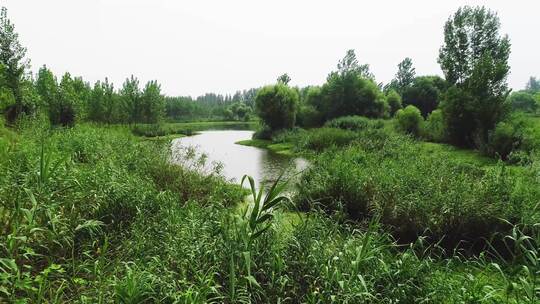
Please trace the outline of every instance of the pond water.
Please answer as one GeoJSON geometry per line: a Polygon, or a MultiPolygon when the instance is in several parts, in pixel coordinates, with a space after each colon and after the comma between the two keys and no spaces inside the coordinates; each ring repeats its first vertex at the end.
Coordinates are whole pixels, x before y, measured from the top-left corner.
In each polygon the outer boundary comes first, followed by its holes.
{"type": "Polygon", "coordinates": [[[292,177],[306,168],[308,163],[305,159],[278,154],[265,149],[234,144],[237,142],[243,140],[251,139],[254,132],[242,130],[222,130],[218,131],[202,131],[197,135],[175,139],[172,143],[173,161],[209,172],[215,167],[220,167],[222,174],[229,180],[240,182],[242,178],[245,174],[252,176],[256,182],[257,186],[262,185],[266,186],[274,182],[283,172],[285,178],[292,177]],[[197,154],[204,154],[204,162],[197,162],[197,157],[193,158],[194,151],[197,154]],[[186,158],[186,154],[192,156],[186,158]]]}

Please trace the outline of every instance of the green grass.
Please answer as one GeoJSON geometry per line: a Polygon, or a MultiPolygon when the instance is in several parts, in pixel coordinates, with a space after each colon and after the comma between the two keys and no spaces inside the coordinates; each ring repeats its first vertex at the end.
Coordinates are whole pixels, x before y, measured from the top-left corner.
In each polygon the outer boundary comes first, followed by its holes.
{"type": "MultiPolygon", "coordinates": [[[[392,237],[392,226],[409,222],[422,226],[438,227],[454,218],[466,223],[470,215],[487,214],[489,219],[512,214],[512,210],[490,208],[505,196],[529,203],[529,194],[535,191],[525,176],[505,181],[510,187],[495,186],[499,176],[479,177],[475,180],[462,176],[463,184],[454,181],[460,176],[442,155],[445,151],[416,154],[417,146],[408,139],[382,141],[377,136],[385,133],[369,133],[372,137],[359,137],[352,146],[325,153],[316,160],[301,186],[326,197],[357,191],[358,197],[370,193],[374,204],[393,204],[395,213],[367,218],[364,222],[344,221],[343,214],[313,210],[300,214],[287,204],[278,186],[266,194],[252,188],[257,203],[243,204],[245,193],[238,185],[231,185],[216,173],[205,175],[171,164],[167,140],[140,140],[126,126],[105,127],[83,124],[71,129],[51,129],[39,121],[16,130],[4,129],[1,134],[9,134],[9,146],[0,159],[0,302],[57,303],[443,303],[537,303],[540,272],[537,246],[540,236],[531,233],[530,226],[515,225],[506,239],[512,250],[506,258],[485,255],[471,256],[442,251],[440,246],[423,237],[400,247],[392,237]],[[427,190],[433,191],[433,185],[440,185],[438,195],[427,196],[427,190]],[[342,180],[342,187],[328,188],[337,180],[342,180]],[[432,208],[442,201],[442,209],[432,208]],[[459,210],[463,217],[453,216],[459,210]],[[483,204],[475,205],[474,197],[483,204]],[[450,213],[437,213],[446,208],[450,213]],[[316,173],[325,178],[314,179],[316,173]]],[[[255,140],[254,145],[286,150],[287,142],[275,144],[255,140]]],[[[479,173],[468,167],[458,167],[463,170],[479,173]]],[[[335,206],[347,201],[344,195],[335,206]]]]}
{"type": "Polygon", "coordinates": [[[293,151],[294,146],[289,143],[274,143],[270,140],[258,139],[253,139],[249,140],[244,140],[236,142],[236,144],[255,147],[260,148],[267,149],[275,153],[291,156],[296,155],[293,151]]]}

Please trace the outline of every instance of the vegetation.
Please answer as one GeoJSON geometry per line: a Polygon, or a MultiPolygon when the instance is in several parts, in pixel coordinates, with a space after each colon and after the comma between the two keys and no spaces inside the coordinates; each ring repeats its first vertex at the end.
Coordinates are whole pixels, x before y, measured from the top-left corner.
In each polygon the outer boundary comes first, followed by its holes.
{"type": "Polygon", "coordinates": [[[296,91],[290,88],[283,82],[279,80],[278,84],[271,86],[266,86],[258,91],[256,99],[256,110],[264,125],[267,128],[272,132],[291,128],[295,125],[296,115],[298,104],[298,95],[296,91]]]}
{"type": "Polygon", "coordinates": [[[420,111],[415,107],[410,105],[400,110],[396,113],[396,121],[398,129],[405,133],[407,133],[416,136],[420,135],[422,127],[423,119],[420,111]]]}
{"type": "Polygon", "coordinates": [[[0,16],[0,107],[4,117],[0,119],[0,303],[499,303],[538,303],[540,299],[540,184],[539,175],[540,119],[536,116],[540,83],[532,76],[524,90],[510,95],[507,87],[509,38],[500,35],[498,15],[485,8],[462,7],[447,21],[439,61],[446,77],[417,76],[410,57],[400,62],[395,79],[387,85],[377,84],[367,64],[360,64],[350,49],[321,86],[291,87],[289,74],[282,74],[274,85],[237,92],[233,96],[209,94],[196,98],[164,96],[157,80],[142,85],[131,75],[118,90],[106,79],[92,85],[67,73],[58,78],[44,65],[34,80],[25,70],[28,60],[4,8],[0,16]],[[311,163],[295,182],[278,177],[269,187],[256,189],[256,180],[246,175],[238,186],[230,182],[218,166],[207,170],[207,155],[199,155],[195,148],[178,151],[169,143],[172,137],[193,135],[204,129],[256,129],[255,138],[237,143],[267,149],[284,157],[302,155],[311,163]],[[253,112],[261,120],[250,120],[253,112]]]}

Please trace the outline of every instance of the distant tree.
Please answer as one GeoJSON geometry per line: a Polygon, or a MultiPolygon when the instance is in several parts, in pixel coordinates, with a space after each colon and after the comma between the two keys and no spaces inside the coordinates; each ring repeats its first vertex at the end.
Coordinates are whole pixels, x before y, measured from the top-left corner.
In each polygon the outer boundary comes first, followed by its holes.
{"type": "Polygon", "coordinates": [[[500,22],[497,15],[483,7],[470,7],[466,6],[458,10],[447,22],[445,26],[444,45],[440,48],[439,62],[449,84],[456,87],[444,102],[448,104],[442,108],[445,120],[448,124],[448,135],[455,144],[480,147],[485,145],[488,139],[489,132],[504,118],[507,112],[507,105],[505,101],[508,94],[506,79],[509,72],[508,60],[510,52],[510,42],[507,36],[499,35],[500,22]],[[457,95],[466,99],[456,99],[457,95]],[[457,131],[465,133],[456,134],[457,131]],[[463,91],[458,93],[457,89],[463,91]]]}
{"type": "Polygon", "coordinates": [[[404,105],[412,105],[420,110],[424,118],[428,116],[433,111],[438,107],[442,95],[445,91],[447,87],[447,84],[445,80],[438,76],[421,76],[414,78],[413,82],[407,87],[406,87],[402,93],[404,105]]]}
{"type": "MultiPolygon", "coordinates": [[[[52,125],[73,126],[76,121],[76,110],[78,102],[78,96],[73,84],[73,80],[68,72],[63,75],[63,76],[61,81],[57,88],[56,94],[48,101],[48,111],[49,119],[52,125]]],[[[43,68],[43,79],[44,86],[50,86],[50,72],[43,68]]]]}
{"type": "Polygon", "coordinates": [[[131,77],[126,79],[120,92],[120,97],[124,108],[128,115],[127,115],[129,123],[134,123],[142,121],[141,100],[141,92],[139,88],[139,80],[132,75],[131,77]]]}
{"type": "Polygon", "coordinates": [[[386,97],[386,101],[389,107],[390,114],[391,118],[398,110],[402,108],[402,100],[400,95],[394,90],[390,90],[386,97]]]}
{"type": "Polygon", "coordinates": [[[277,82],[280,83],[285,84],[283,85],[288,85],[291,79],[290,76],[286,73],[282,75],[277,78],[277,82]]]}
{"type": "Polygon", "coordinates": [[[376,83],[373,80],[367,65],[359,65],[353,50],[349,50],[344,58],[340,60],[337,66],[337,71],[332,72],[328,75],[326,83],[322,86],[320,94],[320,100],[314,105],[316,110],[322,114],[325,120],[329,120],[340,116],[353,115],[361,115],[371,117],[382,117],[387,107],[384,97],[376,83]]]}
{"type": "Polygon", "coordinates": [[[12,91],[9,87],[7,81],[6,71],[6,67],[2,64],[0,62],[0,109],[7,109],[15,104],[15,99],[12,91]]]}
{"type": "Polygon", "coordinates": [[[399,94],[403,94],[404,90],[411,86],[415,78],[416,73],[412,63],[412,59],[408,57],[398,64],[398,71],[394,78],[385,88],[385,92],[389,92],[391,90],[396,90],[399,94]]]}
{"type": "Polygon", "coordinates": [[[526,90],[533,93],[540,92],[540,80],[537,80],[536,77],[530,77],[530,78],[526,85],[526,90]]]}
{"type": "Polygon", "coordinates": [[[361,65],[358,61],[355,53],[353,49],[349,49],[343,59],[339,60],[337,67],[338,71],[336,72],[343,76],[353,74],[361,77],[370,79],[374,81],[374,75],[370,72],[368,63],[361,65]]]}
{"type": "Polygon", "coordinates": [[[164,98],[161,94],[161,86],[155,81],[149,81],[145,86],[141,96],[141,120],[138,122],[151,123],[156,123],[160,121],[164,116],[165,108],[164,98]]]}
{"type": "Polygon", "coordinates": [[[538,110],[539,105],[534,95],[530,93],[532,91],[517,91],[519,92],[514,92],[510,95],[508,99],[511,106],[514,110],[527,112],[534,113],[538,110]]]}
{"type": "Polygon", "coordinates": [[[258,116],[262,119],[263,123],[273,131],[291,128],[295,125],[296,115],[298,108],[298,93],[293,89],[281,83],[278,84],[264,87],[258,91],[256,99],[256,109],[258,116]]]}
{"type": "Polygon", "coordinates": [[[2,6],[0,13],[0,62],[3,66],[3,75],[6,87],[10,90],[13,97],[13,104],[7,105],[4,110],[8,121],[12,122],[18,118],[23,113],[31,113],[33,105],[26,103],[25,102],[21,85],[25,70],[29,66],[29,61],[25,59],[26,49],[20,44],[18,36],[13,25],[7,15],[7,9],[2,6]]]}

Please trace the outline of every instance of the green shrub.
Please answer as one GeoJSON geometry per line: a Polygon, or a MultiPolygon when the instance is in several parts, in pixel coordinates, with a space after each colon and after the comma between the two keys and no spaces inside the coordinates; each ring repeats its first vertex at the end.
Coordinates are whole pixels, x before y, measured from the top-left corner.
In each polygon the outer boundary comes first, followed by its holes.
{"type": "Polygon", "coordinates": [[[422,126],[423,120],[422,116],[420,112],[416,107],[410,105],[405,108],[400,110],[396,114],[396,118],[397,128],[402,132],[416,136],[420,135],[420,133],[422,126]]]}
{"type": "Polygon", "coordinates": [[[341,212],[351,219],[362,220],[367,218],[380,217],[382,223],[386,225],[401,242],[413,241],[418,237],[424,235],[435,241],[442,240],[442,245],[450,247],[457,246],[461,241],[463,246],[473,247],[475,243],[481,244],[480,240],[486,240],[496,233],[504,234],[509,232],[510,227],[505,221],[516,224],[521,222],[534,223],[539,219],[533,211],[540,195],[538,182],[533,176],[518,175],[498,167],[484,169],[451,161],[442,155],[434,154],[420,154],[416,145],[405,137],[391,137],[384,138],[360,139],[356,144],[344,149],[327,151],[314,160],[311,167],[301,178],[296,199],[299,206],[305,210],[318,207],[330,213],[341,212]]]}
{"type": "Polygon", "coordinates": [[[370,119],[360,116],[346,116],[342,117],[336,118],[325,123],[325,127],[356,131],[364,130],[370,127],[371,123],[370,119]]]}
{"type": "Polygon", "coordinates": [[[306,128],[312,128],[321,126],[324,122],[324,116],[311,105],[302,105],[299,109],[296,120],[296,124],[301,127],[306,128]]]}
{"type": "Polygon", "coordinates": [[[317,129],[313,129],[304,133],[305,135],[301,136],[295,143],[298,150],[310,150],[321,151],[327,148],[334,147],[339,147],[344,146],[350,143],[354,140],[358,138],[358,134],[352,131],[333,128],[319,128],[317,129]]]}
{"type": "Polygon", "coordinates": [[[442,110],[436,110],[432,112],[427,118],[423,128],[424,132],[423,133],[426,138],[431,141],[438,142],[443,142],[445,138],[445,128],[444,119],[442,115],[442,110]]]}
{"type": "Polygon", "coordinates": [[[403,107],[402,104],[402,100],[400,95],[394,90],[390,90],[387,95],[386,98],[387,103],[389,107],[389,113],[390,117],[393,117],[397,111],[401,109],[403,107]]]}
{"type": "Polygon", "coordinates": [[[520,129],[514,125],[510,122],[499,122],[493,131],[490,132],[488,144],[488,153],[493,156],[501,158],[503,160],[507,160],[509,156],[514,150],[520,146],[522,139],[520,129]]]}

